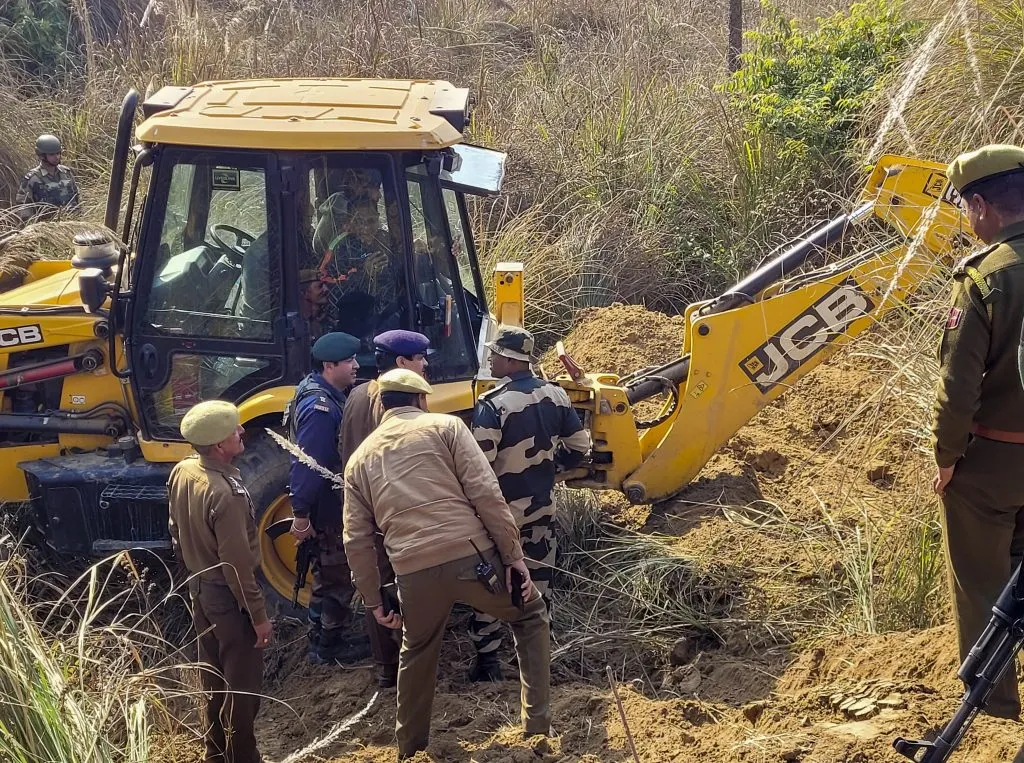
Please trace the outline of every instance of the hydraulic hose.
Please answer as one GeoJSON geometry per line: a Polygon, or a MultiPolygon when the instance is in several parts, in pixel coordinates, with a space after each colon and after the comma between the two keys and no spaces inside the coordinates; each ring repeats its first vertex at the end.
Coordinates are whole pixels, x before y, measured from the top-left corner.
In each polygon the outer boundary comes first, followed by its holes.
{"type": "Polygon", "coordinates": [[[119,436],[124,430],[123,423],[109,417],[75,418],[53,414],[9,414],[0,414],[0,430],[16,430],[24,432],[51,432],[77,434],[105,435],[113,437],[119,436]]]}

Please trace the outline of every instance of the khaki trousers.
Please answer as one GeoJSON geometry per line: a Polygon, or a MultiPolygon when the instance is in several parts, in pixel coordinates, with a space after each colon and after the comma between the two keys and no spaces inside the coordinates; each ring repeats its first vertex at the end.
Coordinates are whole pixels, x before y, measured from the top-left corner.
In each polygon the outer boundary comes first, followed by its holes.
{"type": "MultiPolygon", "coordinates": [[[[513,632],[521,677],[521,714],[526,734],[547,734],[551,727],[549,621],[545,604],[537,595],[520,610],[513,605],[507,590],[492,595],[477,579],[474,567],[480,560],[474,555],[405,575],[398,575],[397,581],[404,618],[404,635],[400,656],[397,692],[397,734],[399,760],[409,757],[428,746],[431,713],[436,681],[438,659],[445,627],[453,605],[458,601],[509,623],[513,632]]],[[[483,553],[495,567],[503,583],[504,571],[497,553],[492,549],[483,553]]]]}
{"type": "Polygon", "coordinates": [[[263,675],[263,651],[254,646],[256,636],[247,613],[240,610],[234,596],[226,586],[200,583],[198,593],[193,592],[193,619],[199,638],[199,659],[214,668],[201,670],[202,688],[209,696],[206,712],[205,763],[260,763],[262,759],[257,747],[254,726],[259,709],[263,675]]]}
{"type": "MultiPolygon", "coordinates": [[[[1024,481],[1021,477],[1021,465],[1024,461],[1024,445],[1009,444],[976,437],[971,440],[964,456],[957,464],[942,501],[942,521],[949,581],[953,596],[953,612],[958,631],[960,658],[964,659],[991,619],[991,609],[1014,569],[1024,555],[1024,481]]],[[[1012,667],[993,689],[986,712],[999,717],[1018,718],[1021,710],[1015,671],[1012,667]]]]}

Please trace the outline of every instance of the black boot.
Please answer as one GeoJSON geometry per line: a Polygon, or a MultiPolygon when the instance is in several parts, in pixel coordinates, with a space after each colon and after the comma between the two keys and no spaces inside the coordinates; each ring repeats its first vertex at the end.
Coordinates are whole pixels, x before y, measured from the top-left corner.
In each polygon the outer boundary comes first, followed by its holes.
{"type": "Polygon", "coordinates": [[[377,663],[377,687],[384,689],[393,688],[397,686],[398,664],[387,664],[377,663]]]}
{"type": "Polygon", "coordinates": [[[344,632],[338,630],[322,631],[317,649],[316,649],[314,661],[320,664],[351,664],[369,657],[371,653],[369,643],[365,637],[352,640],[346,639],[344,632]]]}
{"type": "Polygon", "coordinates": [[[502,681],[503,677],[496,650],[488,653],[478,654],[469,673],[469,680],[472,682],[495,682],[502,681]]]}
{"type": "Polygon", "coordinates": [[[320,621],[310,622],[310,629],[307,634],[309,642],[307,653],[307,657],[311,660],[315,661],[315,655],[318,653],[322,631],[320,621]]]}

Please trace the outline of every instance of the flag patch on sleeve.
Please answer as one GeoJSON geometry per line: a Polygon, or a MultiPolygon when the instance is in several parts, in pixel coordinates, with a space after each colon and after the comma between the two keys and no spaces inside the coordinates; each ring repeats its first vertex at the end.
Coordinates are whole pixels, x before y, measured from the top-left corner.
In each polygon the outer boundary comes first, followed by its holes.
{"type": "Polygon", "coordinates": [[[963,312],[962,308],[955,307],[951,307],[945,325],[945,329],[948,330],[956,329],[959,325],[963,312]]]}

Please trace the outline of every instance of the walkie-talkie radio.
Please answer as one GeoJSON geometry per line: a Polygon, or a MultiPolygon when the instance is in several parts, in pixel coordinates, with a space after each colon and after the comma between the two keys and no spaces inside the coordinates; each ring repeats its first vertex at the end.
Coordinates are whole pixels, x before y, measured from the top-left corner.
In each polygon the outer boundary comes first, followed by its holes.
{"type": "Polygon", "coordinates": [[[494,565],[487,561],[471,538],[469,541],[479,557],[480,561],[475,567],[475,572],[478,579],[490,593],[495,594],[501,593],[503,589],[495,569],[494,565]]]}

